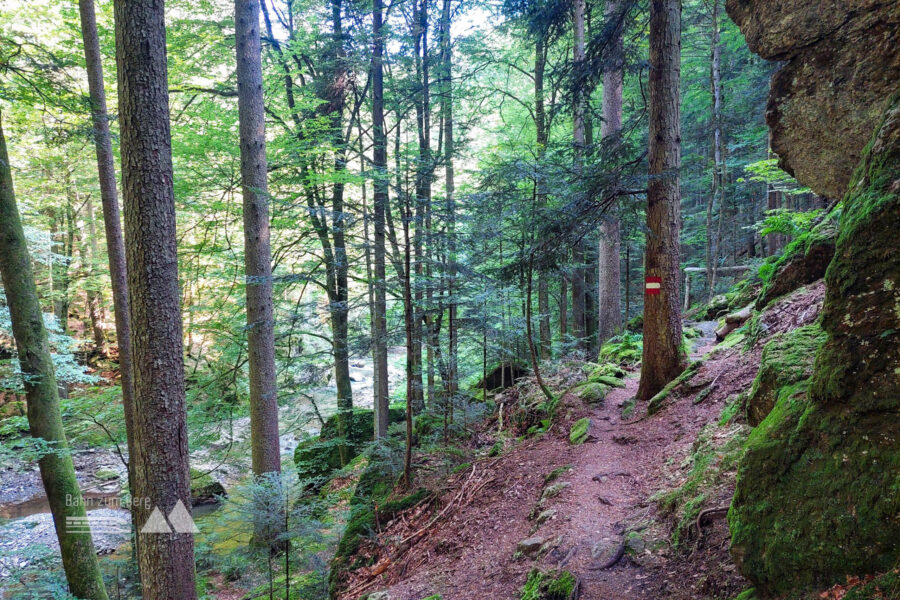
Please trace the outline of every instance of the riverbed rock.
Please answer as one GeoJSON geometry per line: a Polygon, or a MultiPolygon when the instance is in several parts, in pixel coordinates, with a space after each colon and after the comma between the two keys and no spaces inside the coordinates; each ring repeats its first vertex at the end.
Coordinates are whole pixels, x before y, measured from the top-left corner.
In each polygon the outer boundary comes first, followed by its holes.
{"type": "Polygon", "coordinates": [[[193,468],[190,469],[191,485],[191,502],[192,506],[218,503],[221,499],[227,495],[223,485],[208,473],[193,468]]]}
{"type": "Polygon", "coordinates": [[[750,49],[764,58],[786,62],[772,79],[766,117],[770,128],[770,146],[779,157],[782,167],[819,194],[835,199],[843,196],[864,147],[878,123],[887,99],[896,89],[900,74],[900,45],[897,41],[897,32],[900,27],[900,5],[894,0],[824,0],[813,2],[806,0],[726,0],[727,11],[746,37],[750,49]]]}
{"type": "MultiPolygon", "coordinates": [[[[0,556],[15,556],[17,561],[14,566],[18,569],[26,569],[36,558],[48,554],[59,556],[59,545],[52,516],[49,512],[31,515],[11,522],[0,527],[0,556]]],[[[101,555],[111,553],[128,540],[130,535],[131,521],[130,513],[126,510],[108,509],[89,510],[87,515],[96,552],[101,555]]],[[[7,567],[5,562],[0,567],[0,577],[6,576],[2,569],[7,567]]]]}

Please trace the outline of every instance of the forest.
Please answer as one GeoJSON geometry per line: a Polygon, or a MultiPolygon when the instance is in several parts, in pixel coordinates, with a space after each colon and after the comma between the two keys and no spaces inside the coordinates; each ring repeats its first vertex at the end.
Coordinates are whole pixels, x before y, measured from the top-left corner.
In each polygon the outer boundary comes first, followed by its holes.
{"type": "Polygon", "coordinates": [[[900,0],[29,0],[3,0],[0,14],[0,599],[169,600],[900,600],[900,188],[900,0]]]}

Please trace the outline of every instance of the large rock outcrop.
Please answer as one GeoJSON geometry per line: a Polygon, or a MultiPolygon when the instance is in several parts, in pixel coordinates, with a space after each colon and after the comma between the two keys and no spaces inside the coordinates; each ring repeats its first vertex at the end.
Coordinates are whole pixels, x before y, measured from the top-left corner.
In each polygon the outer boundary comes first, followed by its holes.
{"type": "Polygon", "coordinates": [[[732,553],[744,573],[762,594],[773,595],[843,581],[846,575],[863,575],[891,570],[900,558],[900,259],[900,124],[900,95],[893,96],[872,141],[868,145],[846,196],[835,255],[827,271],[822,325],[827,337],[818,353],[808,393],[789,386],[780,389],[773,409],[752,433],[738,471],[737,488],[729,515],[732,538],[732,553]]]}
{"type": "Polygon", "coordinates": [[[888,0],[727,0],[727,12],[740,28],[752,50],[764,58],[787,62],[773,77],[767,110],[771,148],[780,157],[781,167],[818,193],[833,198],[843,197],[862,151],[878,122],[886,99],[895,91],[900,80],[900,1],[888,0]]]}

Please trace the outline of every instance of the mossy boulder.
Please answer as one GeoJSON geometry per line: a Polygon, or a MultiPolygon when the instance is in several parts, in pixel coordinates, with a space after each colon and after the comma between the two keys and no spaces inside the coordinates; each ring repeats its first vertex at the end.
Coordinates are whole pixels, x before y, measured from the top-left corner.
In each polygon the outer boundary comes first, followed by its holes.
{"type": "Polygon", "coordinates": [[[599,363],[611,363],[622,366],[627,366],[634,365],[640,362],[642,358],[642,335],[633,333],[627,331],[622,334],[611,338],[602,345],[599,355],[599,363]]]}
{"type": "Polygon", "coordinates": [[[616,363],[606,362],[593,367],[588,375],[588,381],[595,382],[601,382],[602,379],[616,380],[620,380],[627,376],[627,372],[616,363]]]}
{"type": "Polygon", "coordinates": [[[753,383],[747,404],[747,418],[750,425],[756,426],[767,416],[774,406],[781,388],[808,380],[811,375],[816,353],[825,339],[825,334],[818,322],[786,333],[774,335],[764,348],[758,373],[753,383]]]}
{"type": "Polygon", "coordinates": [[[217,503],[222,497],[226,496],[226,491],[223,485],[212,477],[210,474],[196,469],[190,468],[191,502],[192,506],[217,503]]]}
{"type": "Polygon", "coordinates": [[[576,597],[578,581],[571,572],[554,570],[546,572],[534,568],[529,574],[526,583],[521,592],[520,600],[570,600],[576,597]]]}
{"type": "Polygon", "coordinates": [[[592,405],[600,404],[604,401],[609,388],[608,386],[600,383],[587,382],[574,388],[575,393],[584,403],[592,405]]]}
{"type": "Polygon", "coordinates": [[[677,378],[670,382],[648,402],[648,413],[652,415],[662,409],[671,396],[675,391],[693,378],[699,371],[705,361],[699,360],[690,364],[677,378]]]}
{"type": "Polygon", "coordinates": [[[574,445],[581,445],[588,439],[591,422],[589,418],[585,417],[577,421],[571,426],[569,440],[574,445]]]}
{"type": "Polygon", "coordinates": [[[837,235],[837,211],[833,211],[810,231],[799,236],[788,245],[781,256],[774,262],[756,301],[756,310],[762,310],[773,300],[777,298],[818,280],[825,276],[826,270],[834,255],[837,235]]]}
{"type": "Polygon", "coordinates": [[[780,390],[775,407],[752,433],[738,471],[736,491],[729,515],[733,555],[742,572],[764,596],[825,587],[845,580],[846,575],[885,572],[895,567],[900,556],[900,371],[900,239],[896,232],[900,227],[900,99],[895,95],[874,140],[868,146],[844,201],[844,210],[834,258],[827,271],[822,326],[828,337],[817,355],[808,391],[796,393],[792,385],[780,390]]]}
{"type": "MultiPolygon", "coordinates": [[[[307,479],[323,479],[342,466],[341,446],[345,449],[345,457],[347,462],[359,455],[374,438],[374,411],[366,409],[354,409],[349,415],[349,424],[346,436],[341,437],[339,415],[335,414],[327,419],[318,437],[303,442],[295,449],[294,460],[300,477],[307,479]]],[[[389,413],[389,423],[397,423],[405,420],[405,411],[400,408],[390,408],[389,413]]]]}

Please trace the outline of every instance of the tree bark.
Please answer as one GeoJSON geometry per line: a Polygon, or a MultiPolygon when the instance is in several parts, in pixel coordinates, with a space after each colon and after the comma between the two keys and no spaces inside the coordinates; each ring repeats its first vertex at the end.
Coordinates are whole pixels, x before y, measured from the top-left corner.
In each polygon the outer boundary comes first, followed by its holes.
{"type": "MultiPolygon", "coordinates": [[[[622,329],[620,253],[620,226],[616,205],[601,225],[601,231],[598,262],[599,266],[599,330],[598,335],[600,345],[622,329]]],[[[602,104],[601,135],[605,143],[614,143],[622,127],[623,77],[624,67],[623,28],[620,24],[615,30],[614,37],[610,45],[608,67],[604,74],[602,104]]],[[[608,22],[621,21],[622,0],[613,0],[607,3],[605,14],[608,22]]]]}
{"type": "MultiPolygon", "coordinates": [[[[573,170],[575,174],[574,184],[579,190],[582,186],[582,164],[585,146],[585,125],[584,121],[585,105],[580,81],[585,57],[584,28],[585,0],[574,0],[573,13],[574,50],[573,58],[576,77],[579,82],[574,95],[573,118],[574,159],[573,170]]],[[[572,332],[576,340],[576,347],[580,350],[585,350],[587,341],[585,306],[585,271],[584,242],[579,239],[572,246],[573,271],[572,276],[572,332]]]]}
{"type": "Polygon", "coordinates": [[[257,476],[281,471],[275,359],[273,290],[271,259],[264,106],[259,23],[260,11],[259,0],[235,0],[235,35],[243,208],[248,357],[249,363],[251,449],[253,474],[257,476]]]}
{"type": "Polygon", "coordinates": [[[680,203],[679,175],[680,163],[680,103],[681,0],[650,0],[650,60],[649,177],[647,219],[648,232],[645,276],[662,278],[659,294],[645,294],[643,337],[643,357],[640,382],[637,397],[647,401],[682,372],[685,361],[681,349],[682,329],[680,315],[680,263],[679,259],[680,203]]]}
{"type": "Polygon", "coordinates": [[[722,116],[721,53],[719,23],[719,0],[713,0],[710,75],[710,83],[712,95],[712,109],[713,131],[712,150],[714,162],[714,169],[712,181],[712,194],[708,204],[706,217],[707,223],[707,298],[711,299],[715,293],[719,247],[721,236],[717,236],[714,244],[711,239],[713,205],[718,204],[721,213],[723,202],[724,164],[724,144],[722,126],[722,116]]]}
{"type": "Polygon", "coordinates": [[[53,518],[69,589],[74,596],[94,600],[106,600],[107,596],[90,532],[78,533],[71,530],[74,525],[70,519],[86,524],[86,513],[62,423],[55,372],[33,275],[32,266],[17,207],[5,138],[0,119],[0,272],[8,306],[27,400],[27,414],[31,436],[47,443],[49,451],[39,459],[40,473],[53,518]]]}
{"type": "Polygon", "coordinates": [[[101,291],[95,288],[96,282],[95,262],[99,253],[96,238],[96,229],[92,202],[89,195],[85,202],[85,220],[88,227],[88,237],[87,244],[81,247],[87,251],[83,253],[86,264],[85,273],[90,280],[86,286],[86,293],[88,305],[88,311],[91,323],[92,334],[96,352],[101,355],[106,355],[106,344],[104,327],[105,315],[103,308],[101,291]]]}
{"type": "MultiPolygon", "coordinates": [[[[176,241],[176,226],[169,122],[164,3],[160,0],[114,0],[125,223],[134,378],[135,474],[135,510],[137,523],[143,528],[154,509],[167,515],[181,503],[183,511],[190,511],[190,498],[181,312],[176,241]]],[[[196,599],[192,533],[140,533],[137,551],[145,600],[196,599]]]]}
{"type": "Polygon", "coordinates": [[[382,0],[373,0],[373,11],[372,16],[374,44],[373,48],[372,77],[373,101],[372,105],[373,133],[373,167],[375,171],[373,200],[374,218],[374,264],[375,310],[373,315],[375,339],[375,370],[377,377],[377,385],[374,402],[376,438],[386,436],[389,420],[386,312],[385,226],[386,207],[388,199],[386,140],[384,125],[383,52],[384,47],[382,13],[383,8],[382,0]]]}
{"type": "Polygon", "coordinates": [[[449,270],[448,285],[449,307],[448,334],[449,387],[448,392],[451,399],[458,391],[459,384],[458,363],[458,321],[457,317],[458,303],[454,295],[456,291],[457,260],[455,227],[456,221],[454,157],[454,135],[452,77],[451,8],[451,0],[443,0],[441,20],[441,34],[442,74],[443,81],[441,101],[441,109],[444,128],[445,196],[448,224],[448,266],[449,270]]]}
{"type": "MultiPolygon", "coordinates": [[[[545,207],[547,198],[546,185],[542,171],[544,158],[548,141],[544,95],[544,84],[546,60],[546,46],[543,32],[538,32],[535,44],[534,88],[535,102],[535,115],[537,154],[537,203],[539,210],[545,207]]],[[[550,324],[549,289],[547,273],[542,269],[538,273],[538,300],[540,352],[542,360],[550,358],[552,346],[550,324]]]]}

